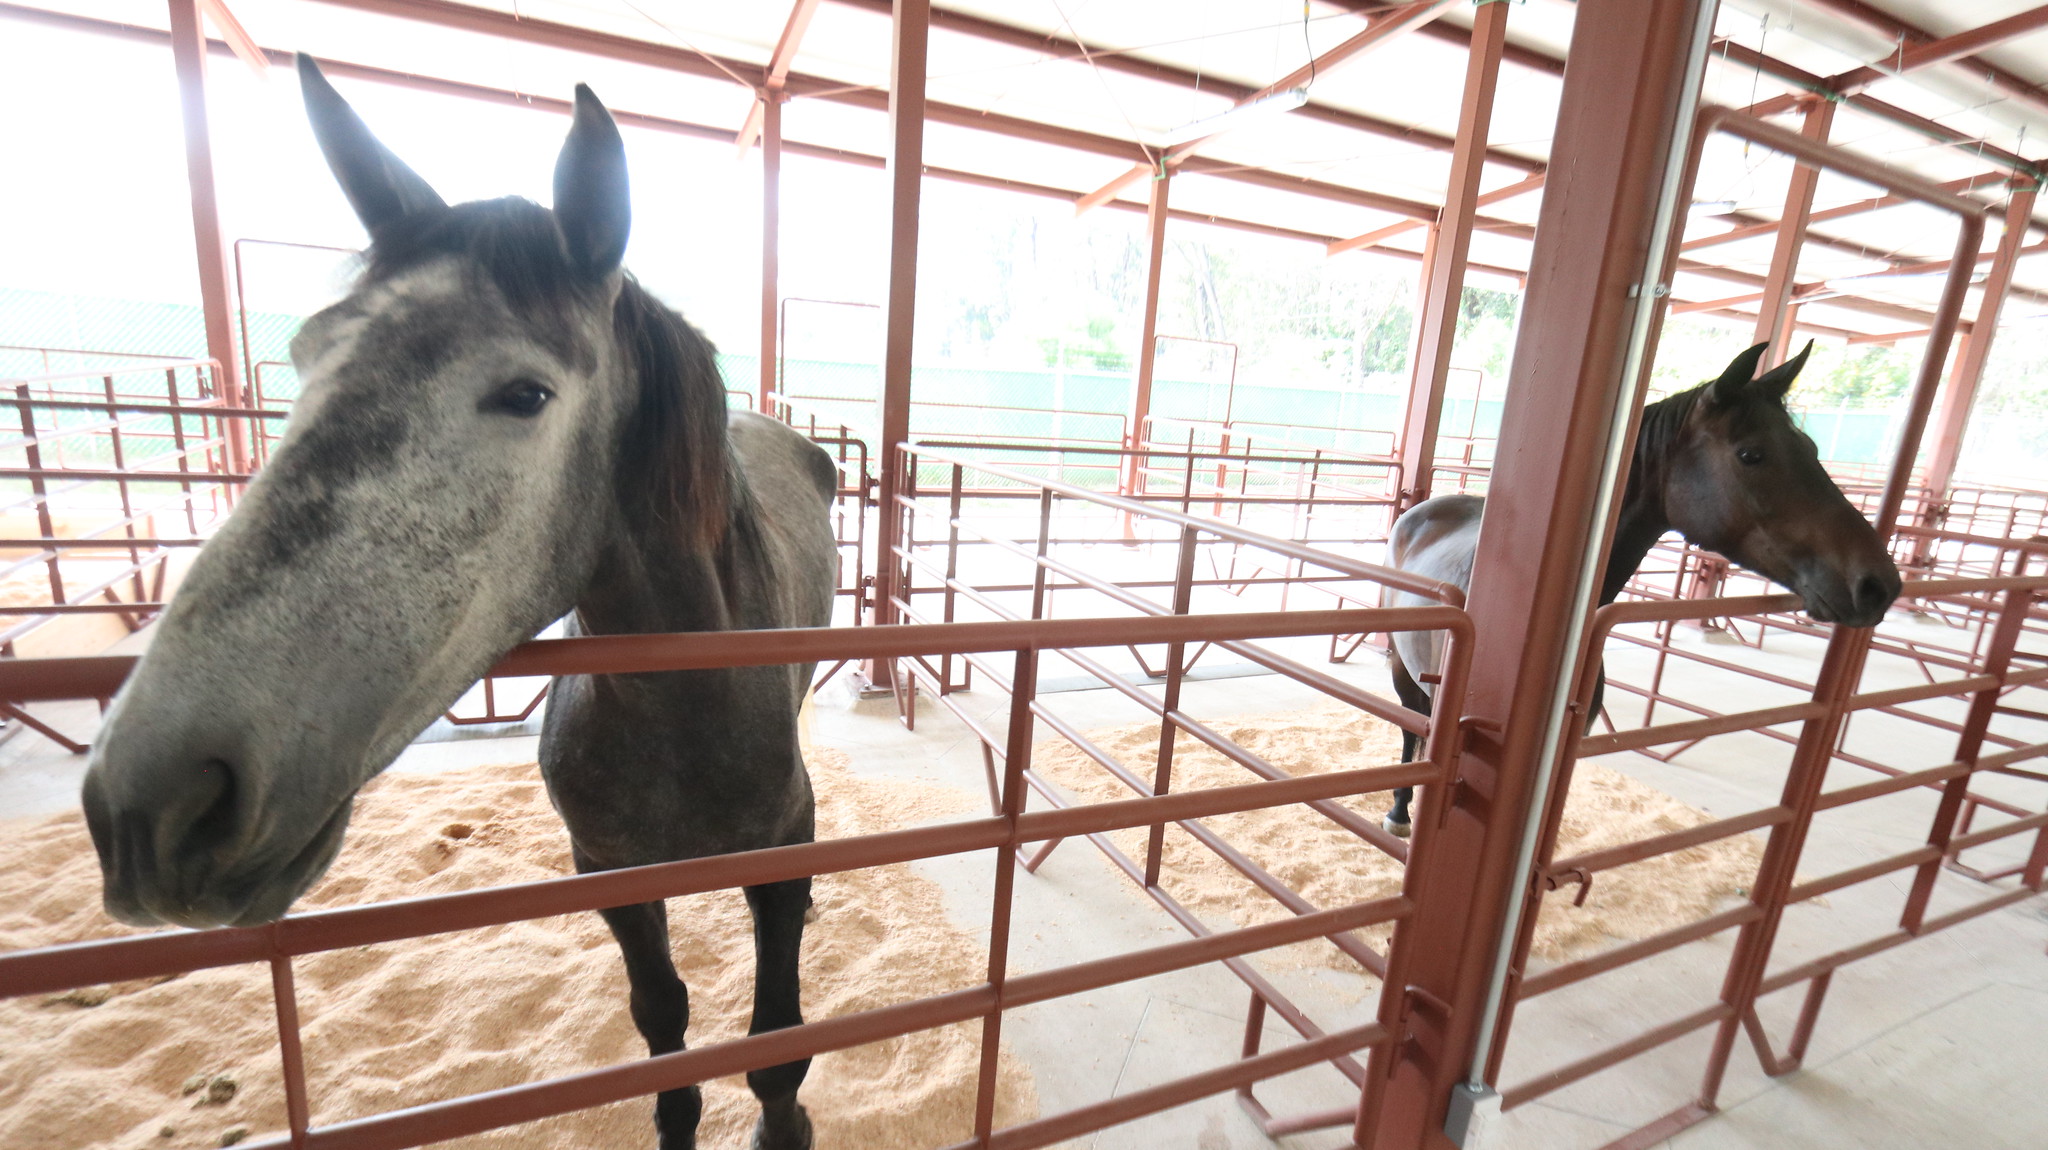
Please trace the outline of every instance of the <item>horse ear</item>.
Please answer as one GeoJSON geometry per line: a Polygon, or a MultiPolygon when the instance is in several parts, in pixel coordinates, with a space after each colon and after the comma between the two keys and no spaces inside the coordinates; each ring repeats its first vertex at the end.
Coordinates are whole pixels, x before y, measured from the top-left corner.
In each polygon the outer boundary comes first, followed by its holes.
{"type": "Polygon", "coordinates": [[[606,276],[620,268],[630,229],[630,197],[623,141],[610,114],[587,85],[577,85],[573,123],[557,163],[554,176],[554,209],[556,220],[574,262],[594,279],[606,276]]]}
{"type": "Polygon", "coordinates": [[[359,116],[326,79],[315,59],[301,52],[296,59],[308,118],[320,148],[342,191],[374,242],[385,229],[405,216],[445,208],[443,199],[419,176],[375,138],[359,116]]]}
{"type": "Polygon", "coordinates": [[[1760,343],[1737,355],[1720,376],[1708,385],[1706,398],[1712,403],[1723,404],[1735,401],[1752,382],[1757,366],[1768,347],[1769,343],[1760,343]]]}
{"type": "Polygon", "coordinates": [[[1756,381],[1754,386],[1758,392],[1782,403],[1786,394],[1804,366],[1813,349],[1814,343],[1811,339],[1798,355],[1767,372],[1756,381]]]}

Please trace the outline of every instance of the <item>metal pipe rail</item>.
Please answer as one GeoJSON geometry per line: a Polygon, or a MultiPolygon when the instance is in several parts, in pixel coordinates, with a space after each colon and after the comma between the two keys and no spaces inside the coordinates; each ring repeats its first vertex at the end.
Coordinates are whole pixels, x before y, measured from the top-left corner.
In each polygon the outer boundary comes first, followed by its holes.
{"type": "MultiPolygon", "coordinates": [[[[1903,596],[1930,599],[1996,595],[1994,639],[1976,673],[1934,683],[1858,692],[1869,632],[1837,629],[1807,702],[1585,737],[1573,758],[1797,721],[1801,732],[1778,804],[1688,829],[1561,859],[1554,858],[1557,830],[1571,778],[1568,759],[1549,794],[1545,827],[1513,957],[1511,986],[1492,1059],[1498,1067],[1515,1004],[1730,929],[1739,931],[1717,1002],[1606,1049],[1503,1089],[1503,1105],[1516,1107],[1709,1025],[1719,1025],[1700,1099],[1614,1144],[1646,1147],[1710,1109],[1737,1030],[1748,1034],[1766,1071],[1776,1076],[1796,1068],[1812,1034],[1832,972],[1848,963],[2048,890],[2048,813],[2026,814],[1974,833],[1958,823],[1972,777],[2048,754],[2048,743],[2025,745],[1995,754],[1984,753],[1988,725],[2004,694],[2048,680],[2048,668],[2014,666],[2014,645],[2036,599],[2048,594],[2048,575],[1909,580],[1903,596]],[[1542,971],[1529,971],[1529,949],[1545,891],[1590,882],[1596,873],[1758,829],[1769,835],[1763,861],[1744,905],[1636,942],[1542,971]],[[1960,697],[1971,704],[1952,762],[1824,791],[1828,765],[1837,758],[1868,765],[1841,752],[1835,742],[1849,714],[1939,697],[1960,697]],[[1765,978],[1779,922],[1788,905],[1906,869],[1915,873],[1897,930],[1765,978]],[[1930,824],[1926,845],[1832,873],[1795,881],[1797,862],[1816,814],[1920,787],[1935,787],[1943,796],[1930,824]],[[2026,863],[2001,876],[2019,875],[2020,886],[1932,918],[1927,910],[1938,868],[1967,849],[2030,833],[2035,838],[2026,863]],[[1756,1014],[1756,999],[1802,982],[1810,986],[1787,1054],[1776,1053],[1756,1014]]],[[[1715,599],[1616,602],[1596,612],[1592,632],[1593,650],[1619,625],[1760,614],[1797,608],[1797,596],[1781,594],[1715,599]]],[[[1595,690],[1599,663],[1591,661],[1575,690],[1575,705],[1585,714],[1595,690]]]]}
{"type": "MultiPolygon", "coordinates": [[[[1030,476],[1000,465],[982,462],[933,445],[919,444],[902,448],[914,461],[922,459],[954,464],[991,474],[1017,485],[1038,488],[1063,498],[1084,502],[1181,528],[1191,527],[1229,541],[1250,545],[1317,566],[1410,592],[1449,606],[1463,607],[1464,592],[1453,584],[1422,578],[1405,571],[1321,551],[1214,520],[1151,506],[1132,498],[1093,491],[1056,480],[1030,476]]],[[[903,497],[913,500],[920,490],[912,487],[903,497]]]]}
{"type": "MultiPolygon", "coordinates": [[[[10,455],[0,477],[25,480],[26,493],[1,510],[27,510],[35,520],[29,537],[0,539],[0,546],[26,552],[0,562],[0,580],[40,566],[47,570],[47,601],[1,606],[0,655],[13,656],[18,641],[65,616],[114,615],[132,632],[160,611],[173,545],[153,543],[158,516],[178,517],[193,538],[227,506],[236,476],[222,475],[231,440],[255,413],[229,404],[212,391],[219,367],[211,360],[158,359],[145,364],[14,379],[0,402],[14,407],[20,431],[0,444],[0,454],[10,455]],[[141,498],[133,484],[168,483],[179,489],[168,496],[141,498]],[[58,524],[84,516],[90,526],[63,525],[83,537],[65,538],[58,524]],[[80,552],[125,552],[125,561],[82,556],[80,552]],[[87,381],[98,387],[67,386],[87,381]]],[[[13,707],[3,713],[77,753],[83,746],[13,707]]]]}
{"type": "MultiPolygon", "coordinates": [[[[907,514],[905,537],[892,554],[902,573],[895,607],[908,620],[928,618],[918,601],[943,596],[942,618],[950,620],[962,600],[1003,619],[1022,619],[1024,606],[994,599],[990,587],[960,576],[960,547],[984,547],[1029,565],[1029,582],[1006,580],[1000,587],[1030,594],[1029,615],[1035,621],[1049,614],[1047,594],[1055,586],[1085,591],[1149,618],[1187,617],[1196,585],[1195,557],[1204,544],[1273,552],[1333,572],[1319,580],[1359,579],[1438,591],[1440,585],[1216,520],[1192,516],[1038,477],[921,443],[904,449],[910,474],[937,462],[950,467],[951,481],[940,490],[911,484],[896,498],[907,514]],[[1173,582],[1111,580],[1050,552],[1056,506],[1070,496],[1088,507],[1179,530],[1173,582]],[[1009,496],[1036,502],[1035,542],[1021,542],[963,515],[971,471],[1018,485],[1009,496]],[[924,500],[944,493],[944,539],[919,539],[914,528],[924,500]],[[1139,594],[1134,584],[1171,589],[1169,604],[1139,594]],[[919,553],[943,544],[945,558],[919,553]]],[[[1289,775],[1181,710],[1180,691],[1193,662],[1183,644],[1169,644],[1159,697],[1138,687],[1095,659],[1071,649],[1048,649],[1137,705],[1161,724],[1159,753],[1150,779],[1117,760],[1037,698],[1023,705],[1121,785],[1139,797],[1169,793],[1178,735],[1193,738],[1259,778],[1275,782],[1289,775]]],[[[1450,632],[1438,719],[1426,719],[1376,695],[1248,642],[1219,637],[1208,642],[1425,738],[1422,760],[1399,770],[1400,785],[1447,785],[1454,769],[1455,729],[1451,724],[1468,670],[1469,624],[1452,608],[1431,608],[1447,615],[1384,623],[1372,630],[1440,629],[1450,632]]],[[[952,698],[968,682],[954,683],[950,666],[916,659],[891,676],[904,722],[914,724],[917,689],[923,686],[982,742],[993,803],[1002,792],[994,783],[997,763],[1009,764],[1005,740],[952,698]]],[[[1161,884],[1164,822],[1153,826],[1144,850],[1136,857],[1100,833],[1088,836],[1112,864],[1189,931],[1204,935],[1209,928],[1161,884]]],[[[1291,914],[1316,913],[1316,906],[1195,818],[1175,825],[1291,914]]],[[[1246,963],[1228,966],[1251,991],[1245,1053],[1258,1051],[1265,1010],[1271,1009],[1309,1043],[1325,1034],[1303,1010],[1246,963]]],[[[1402,861],[1412,860],[1411,847],[1348,807],[1324,800],[1307,806],[1371,847],[1402,861]]],[[[1275,1118],[1247,1087],[1239,1100],[1270,1135],[1353,1122],[1356,1109],[1275,1118]]],[[[1332,938],[1334,946],[1366,971],[1390,981],[1399,977],[1394,955],[1381,955],[1361,938],[1332,938]]],[[[1064,794],[1027,766],[1020,778],[1055,810],[1070,806],[1064,794]]],[[[985,660],[967,658],[969,673],[980,671],[996,691],[1015,686],[985,660]]],[[[1017,857],[1027,871],[1035,870],[1061,842],[1054,838],[1017,857]]],[[[1370,1089],[1375,1080],[1352,1059],[1332,1059],[1337,1070],[1370,1089]]]]}
{"type": "MultiPolygon", "coordinates": [[[[1004,1010],[1211,961],[1235,964],[1254,951],[1407,920],[1416,907],[1416,881],[1400,896],[1335,908],[1048,971],[1006,976],[1010,904],[999,897],[993,912],[990,979],[976,987],[622,1065],[316,1128],[309,1125],[291,970],[293,956],[328,950],[962,852],[995,849],[999,892],[1006,892],[1019,847],[1029,843],[1347,795],[1397,785],[1434,765],[1374,767],[1043,811],[1024,811],[1023,795],[1031,745],[1033,688],[1039,652],[1054,648],[1128,643],[1229,641],[1315,635],[1333,628],[1463,627],[1464,613],[1449,607],[973,623],[539,640],[514,649],[492,672],[504,675],[628,673],[797,662],[1015,652],[1011,687],[1018,695],[1006,736],[1002,803],[996,815],[963,822],[288,917],[271,926],[153,934],[0,955],[0,995],[12,996],[236,963],[268,963],[272,970],[292,1129],[250,1146],[352,1150],[401,1147],[470,1134],[977,1017],[993,1042],[1004,1010]]],[[[1151,1090],[1012,1127],[970,1145],[1033,1147],[1298,1068],[1368,1049],[1377,1060],[1404,1023],[1400,973],[1406,954],[1397,929],[1379,1020],[1186,1077],[1151,1090]]],[[[0,698],[23,701],[100,697],[112,692],[135,663],[129,656],[0,661],[0,698]]],[[[984,1059],[979,1086],[985,1097],[993,1085],[994,1061],[984,1059]]],[[[1369,1112],[1378,1101],[1370,1076],[1359,1105],[1369,1112]]]]}
{"type": "MultiPolygon", "coordinates": [[[[1594,736],[1580,748],[1581,757],[1630,748],[1667,761],[1689,749],[1699,738],[1743,728],[1783,743],[1797,743],[1797,734],[1764,726],[1763,712],[1754,712],[1747,721],[1671,694],[1662,686],[1669,659],[1735,673],[1804,694],[1812,684],[1673,644],[1674,615],[1657,615],[1658,628],[1652,638],[1604,630],[1600,640],[1618,639],[1656,652],[1648,686],[1610,676],[1608,687],[1645,699],[1644,728],[1668,733],[1668,738],[1635,731],[1594,736]],[[1659,705],[1669,705],[1700,717],[1690,724],[1660,725],[1652,721],[1659,705]],[[1649,751],[1652,745],[1668,747],[1665,751],[1649,751]]],[[[1981,593],[2001,586],[1992,575],[1909,580],[1907,599],[1920,607],[1959,605],[1968,611],[1980,633],[1966,648],[1903,640],[1881,625],[1870,640],[1870,652],[1915,662],[1928,680],[1926,685],[1858,697],[1849,710],[1870,710],[1959,735],[1965,730],[1960,722],[1903,706],[1972,690],[1990,681],[1981,675],[1990,620],[2002,609],[2001,600],[1981,593]],[[1962,678],[1936,679],[1935,671],[1961,672],[1962,678]]],[[[1825,639],[1831,631],[1791,614],[1798,601],[1788,595],[1730,599],[1729,624],[1746,621],[1765,629],[1825,639]]],[[[1972,790],[1967,796],[1963,817],[1965,829],[1980,808],[2018,817],[2028,812],[2010,803],[1972,790]]],[[[1902,773],[1898,768],[1838,746],[1836,759],[1892,777],[1902,773]]],[[[1975,543],[2007,545],[2024,556],[2048,552],[2048,543],[1971,537],[1975,543]]],[[[1945,530],[1901,527],[1899,532],[1923,539],[1952,540],[1959,535],[1945,530]]],[[[2010,749],[2027,745],[2027,738],[1988,730],[1984,740],[2010,749]]],[[[2031,672],[2012,671],[2006,678],[2007,688],[2031,683],[2031,672]]],[[[1786,722],[1801,717],[1788,712],[1770,722],[1786,722]]],[[[1951,859],[1952,869],[1973,874],[1966,865],[1951,859]]],[[[2029,623],[2040,617],[2038,608],[2028,608],[2029,623]]],[[[1658,602],[1687,603],[1699,600],[1680,597],[1658,602]]],[[[2028,626],[2027,634],[2043,633],[2041,628],[2028,626]]],[[[2004,575],[2023,574],[2023,565],[2004,575]]],[[[1763,630],[1753,645],[1761,647],[1763,630]]],[[[1986,877],[2005,877],[2010,871],[1986,877]]]]}

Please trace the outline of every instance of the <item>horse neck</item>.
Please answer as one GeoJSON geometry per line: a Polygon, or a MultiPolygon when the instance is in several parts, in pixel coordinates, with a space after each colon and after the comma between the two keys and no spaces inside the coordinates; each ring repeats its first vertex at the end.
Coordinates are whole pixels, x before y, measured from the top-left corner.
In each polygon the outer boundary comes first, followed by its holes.
{"type": "Polygon", "coordinates": [[[725,630],[761,625],[748,619],[741,593],[751,578],[755,513],[750,501],[742,498],[745,486],[735,470],[731,519],[721,538],[706,546],[666,523],[637,522],[631,512],[618,511],[608,542],[602,547],[592,579],[577,600],[576,613],[583,632],[591,634],[634,634],[725,630]]]}
{"type": "Polygon", "coordinates": [[[1619,519],[1602,585],[1599,601],[1601,606],[1613,602],[1659,540],[1670,528],[1663,514],[1660,490],[1655,499],[1625,500],[1619,519]]]}
{"type": "Polygon", "coordinates": [[[1664,461],[1678,429],[1690,412],[1694,393],[1686,392],[1651,405],[1644,410],[1627,475],[1624,498],[1601,587],[1600,605],[1613,602],[1662,536],[1672,528],[1664,509],[1664,487],[1668,477],[1664,461]]]}

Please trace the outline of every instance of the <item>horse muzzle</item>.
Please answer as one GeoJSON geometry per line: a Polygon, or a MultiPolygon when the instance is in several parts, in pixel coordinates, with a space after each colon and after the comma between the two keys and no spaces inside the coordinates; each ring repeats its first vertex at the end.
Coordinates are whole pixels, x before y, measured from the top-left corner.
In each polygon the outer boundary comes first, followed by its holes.
{"type": "Polygon", "coordinates": [[[154,802],[138,802],[111,783],[97,762],[88,776],[81,799],[102,869],[104,908],[116,920],[139,926],[167,924],[196,928],[255,925],[277,920],[322,875],[339,850],[351,805],[346,802],[307,838],[262,832],[260,817],[247,808],[227,764],[214,759],[179,773],[186,783],[154,802]]]}
{"type": "Polygon", "coordinates": [[[1848,627],[1870,627],[1880,622],[1901,591],[1902,583],[1899,573],[1888,557],[1881,557],[1878,561],[1846,568],[1828,567],[1809,573],[1792,586],[1804,597],[1807,613],[1817,621],[1848,627]]]}

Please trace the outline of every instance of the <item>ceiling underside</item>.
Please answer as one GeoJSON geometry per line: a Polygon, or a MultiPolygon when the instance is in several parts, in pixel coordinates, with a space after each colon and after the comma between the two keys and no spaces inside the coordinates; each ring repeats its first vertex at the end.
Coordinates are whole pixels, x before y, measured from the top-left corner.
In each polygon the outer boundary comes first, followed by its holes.
{"type": "MultiPolygon", "coordinates": [[[[1159,155],[1173,129],[1213,116],[1347,42],[1393,5],[1366,0],[1190,0],[942,0],[929,35],[927,166],[932,175],[1076,200],[1159,155]]],[[[1994,209],[1986,250],[1996,243],[2012,177],[2048,152],[2048,19],[2025,19],[2037,0],[1723,0],[1703,99],[1799,126],[1802,96],[1836,90],[1831,143],[1956,188],[1994,209]],[[2005,21],[2020,29],[1974,51],[1917,67],[1915,48],[2005,21]]],[[[271,50],[303,48],[358,74],[439,78],[475,94],[566,93],[577,80],[600,80],[608,104],[633,120],[714,138],[740,130],[790,19],[792,0],[757,3],[589,0],[228,0],[255,43],[271,50]]],[[[1315,69],[1303,108],[1265,116],[1211,138],[1180,164],[1171,195],[1177,216],[1328,243],[1387,229],[1363,250],[1417,259],[1428,221],[1445,198],[1467,64],[1472,6],[1456,0],[1416,29],[1315,69]]],[[[1946,259],[1955,242],[1954,217],[1913,204],[1854,211],[1879,190],[1827,172],[1815,189],[1813,224],[1795,276],[1801,324],[1823,333],[1877,338],[1925,328],[1943,279],[1918,265],[1946,259]]],[[[886,149],[890,0],[816,0],[788,67],[783,133],[789,150],[874,164],[886,149]]],[[[1754,313],[1794,166],[1786,157],[1718,135],[1705,150],[1674,297],[1712,315],[1754,313]]],[[[1542,173],[1548,155],[1575,6],[1565,0],[1525,0],[1512,6],[1481,191],[1498,191],[1542,173]]],[[[1512,275],[1526,266],[1539,188],[1485,205],[1470,260],[1482,274],[1512,275]]],[[[2019,265],[2006,316],[2048,313],[2048,206],[2041,208],[2019,265]]],[[[34,0],[35,9],[160,30],[164,9],[116,0],[34,0]]],[[[1144,179],[1116,191],[1110,210],[1142,210],[1144,179]]]]}

